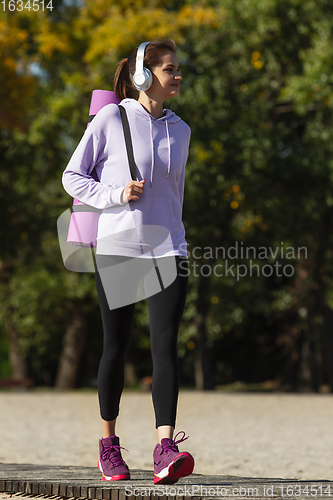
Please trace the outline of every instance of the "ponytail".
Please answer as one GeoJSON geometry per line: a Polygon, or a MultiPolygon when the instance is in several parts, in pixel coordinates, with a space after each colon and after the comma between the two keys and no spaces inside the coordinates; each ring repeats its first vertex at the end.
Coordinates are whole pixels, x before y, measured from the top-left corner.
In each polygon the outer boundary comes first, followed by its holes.
{"type": "Polygon", "coordinates": [[[114,79],[114,90],[117,96],[120,101],[126,98],[131,98],[138,99],[139,95],[138,91],[137,91],[132,82],[130,74],[130,65],[127,58],[120,61],[117,68],[114,79]]]}

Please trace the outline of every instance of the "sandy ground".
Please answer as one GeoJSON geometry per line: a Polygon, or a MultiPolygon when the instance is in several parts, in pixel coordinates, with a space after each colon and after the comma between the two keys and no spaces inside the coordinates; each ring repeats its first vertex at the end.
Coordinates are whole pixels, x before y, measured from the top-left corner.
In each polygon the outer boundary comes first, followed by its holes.
{"type": "MultiPolygon", "coordinates": [[[[274,394],[180,391],[176,432],[184,430],[190,438],[179,445],[180,450],[192,452],[196,463],[194,473],[232,475],[243,477],[318,479],[333,479],[333,397],[329,394],[274,394]]],[[[98,455],[98,440],[101,436],[101,423],[96,392],[51,392],[0,393],[0,462],[13,463],[96,466],[98,455]]],[[[122,454],[131,469],[152,469],[152,451],[157,441],[151,393],[124,392],[116,431],[122,446],[130,451],[122,454]]]]}

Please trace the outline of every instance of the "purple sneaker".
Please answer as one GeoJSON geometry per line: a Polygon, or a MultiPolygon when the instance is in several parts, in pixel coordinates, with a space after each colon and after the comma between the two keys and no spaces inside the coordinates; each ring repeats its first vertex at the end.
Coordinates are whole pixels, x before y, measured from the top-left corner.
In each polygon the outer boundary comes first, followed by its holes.
{"type": "Polygon", "coordinates": [[[98,466],[103,475],[103,481],[118,480],[126,480],[130,479],[130,475],[129,470],[126,463],[122,458],[120,449],[126,449],[119,446],[119,437],[114,435],[107,438],[103,438],[99,441],[99,445],[100,457],[98,461],[98,466]]]}
{"type": "Polygon", "coordinates": [[[187,452],[179,452],[177,444],[187,439],[184,431],[180,431],[173,440],[170,438],[163,438],[160,443],[157,444],[154,450],[153,456],[154,462],[154,484],[173,484],[177,482],[179,478],[187,476],[193,472],[194,464],[194,458],[187,452]],[[176,442],[176,437],[181,433],[183,433],[183,437],[176,442]]]}

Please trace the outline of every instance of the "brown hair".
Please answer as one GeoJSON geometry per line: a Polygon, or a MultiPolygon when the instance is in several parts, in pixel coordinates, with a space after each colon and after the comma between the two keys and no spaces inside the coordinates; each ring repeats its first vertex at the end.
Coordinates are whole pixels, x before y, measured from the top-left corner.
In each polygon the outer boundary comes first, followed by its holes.
{"type": "MultiPolygon", "coordinates": [[[[132,79],[135,72],[136,62],[137,47],[129,58],[123,59],[119,62],[114,79],[114,90],[119,100],[126,98],[133,98],[137,100],[139,97],[139,92],[133,84],[132,79]]],[[[151,70],[154,67],[158,65],[160,61],[161,52],[167,50],[176,53],[176,45],[174,41],[169,39],[163,39],[150,42],[145,51],[144,66],[151,70]]]]}

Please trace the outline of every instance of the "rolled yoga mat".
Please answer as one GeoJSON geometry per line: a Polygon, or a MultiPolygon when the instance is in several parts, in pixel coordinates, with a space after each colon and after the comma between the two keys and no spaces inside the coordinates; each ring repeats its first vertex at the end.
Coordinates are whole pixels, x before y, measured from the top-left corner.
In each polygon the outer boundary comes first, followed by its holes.
{"type": "MultiPolygon", "coordinates": [[[[90,247],[96,247],[96,242],[98,223],[100,212],[100,210],[93,211],[92,207],[87,211],[82,211],[81,206],[85,204],[74,198],[71,218],[68,233],[67,242],[77,246],[90,247]],[[74,209],[80,206],[80,212],[74,209]]],[[[87,128],[95,115],[106,105],[113,103],[118,105],[120,102],[114,91],[100,90],[93,90],[92,95],[89,112],[89,120],[87,126],[87,128]]],[[[94,168],[90,175],[97,181],[100,182],[94,168]]]]}

